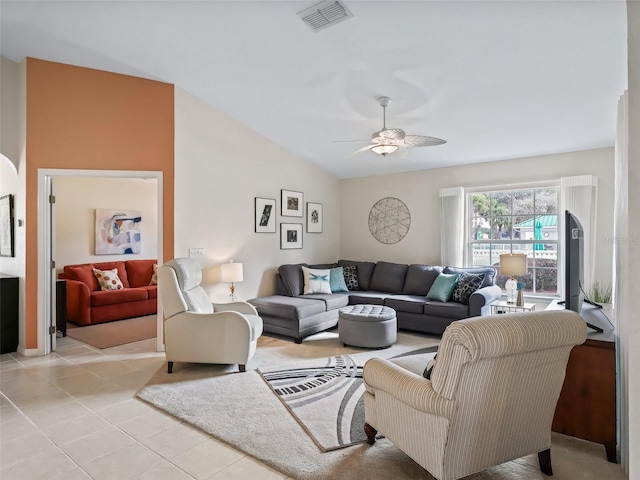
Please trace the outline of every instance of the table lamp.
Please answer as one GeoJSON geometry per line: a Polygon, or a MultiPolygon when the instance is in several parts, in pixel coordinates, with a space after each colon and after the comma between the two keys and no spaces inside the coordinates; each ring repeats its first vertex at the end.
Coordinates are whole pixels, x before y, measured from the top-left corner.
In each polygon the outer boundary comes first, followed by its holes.
{"type": "Polygon", "coordinates": [[[230,293],[229,298],[231,302],[237,301],[235,283],[242,282],[243,280],[243,263],[234,263],[232,259],[229,263],[221,265],[221,281],[228,283],[230,283],[230,293]]]}
{"type": "Polygon", "coordinates": [[[514,304],[516,303],[517,288],[518,283],[514,277],[517,276],[526,274],[527,266],[527,254],[500,254],[500,271],[502,275],[509,275],[510,277],[505,284],[505,288],[507,296],[507,303],[514,304]]]}

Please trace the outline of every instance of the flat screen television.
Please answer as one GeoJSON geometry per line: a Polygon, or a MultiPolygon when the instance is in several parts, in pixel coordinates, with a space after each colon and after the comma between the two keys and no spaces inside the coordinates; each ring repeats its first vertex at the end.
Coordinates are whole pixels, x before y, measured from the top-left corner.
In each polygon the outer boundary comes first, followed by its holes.
{"type": "MultiPolygon", "coordinates": [[[[567,210],[565,214],[565,299],[564,303],[566,308],[581,314],[583,303],[586,302],[599,308],[603,307],[586,299],[583,286],[584,278],[584,231],[582,226],[577,217],[567,210]]],[[[603,329],[587,323],[589,327],[602,333],[603,329]]]]}
{"type": "Polygon", "coordinates": [[[567,210],[565,213],[565,308],[580,313],[582,309],[582,305],[584,301],[584,295],[582,286],[584,279],[583,259],[584,253],[584,233],[583,228],[577,217],[567,210]]]}

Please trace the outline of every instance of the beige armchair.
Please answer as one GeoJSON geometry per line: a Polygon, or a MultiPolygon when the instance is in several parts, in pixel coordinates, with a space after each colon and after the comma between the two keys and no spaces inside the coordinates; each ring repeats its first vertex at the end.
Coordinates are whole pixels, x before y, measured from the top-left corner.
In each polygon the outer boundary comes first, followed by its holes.
{"type": "Polygon", "coordinates": [[[564,310],[484,316],[453,322],[444,333],[429,380],[423,376],[424,369],[434,354],[417,355],[392,362],[377,358],[369,360],[364,366],[365,400],[365,430],[370,444],[374,443],[378,431],[439,480],[454,480],[501,463],[537,452],[541,470],[548,475],[552,474],[550,450],[552,421],[564,379],[566,366],[572,346],[584,343],[587,331],[585,321],[574,312],[564,310]]]}
{"type": "Polygon", "coordinates": [[[224,304],[211,303],[201,285],[202,272],[197,262],[188,258],[176,258],[158,268],[158,292],[165,316],[165,347],[169,373],[172,373],[174,362],[210,363],[221,364],[238,364],[241,372],[246,371],[246,365],[255,352],[258,338],[261,336],[263,328],[262,320],[253,306],[245,302],[236,302],[224,304]]]}

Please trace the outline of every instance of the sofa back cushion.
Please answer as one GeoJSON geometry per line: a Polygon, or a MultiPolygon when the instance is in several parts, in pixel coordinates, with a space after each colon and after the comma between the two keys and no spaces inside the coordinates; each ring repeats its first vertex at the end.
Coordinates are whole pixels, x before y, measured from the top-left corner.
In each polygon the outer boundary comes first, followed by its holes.
{"type": "Polygon", "coordinates": [[[376,265],[374,262],[365,262],[346,260],[339,260],[338,265],[343,267],[353,265],[357,267],[358,281],[360,290],[369,290],[370,288],[371,279],[374,269],[376,265]]]}
{"type": "Polygon", "coordinates": [[[376,291],[400,294],[403,290],[408,269],[408,265],[402,264],[390,263],[381,261],[377,263],[372,276],[370,285],[370,289],[376,291]]]}
{"type": "Polygon", "coordinates": [[[402,293],[406,295],[413,295],[426,296],[438,275],[443,271],[443,267],[439,266],[422,265],[418,264],[411,264],[408,268],[404,286],[402,293]]]}
{"type": "Polygon", "coordinates": [[[64,278],[71,280],[79,281],[87,285],[90,291],[96,291],[100,290],[98,282],[93,272],[94,264],[85,264],[83,265],[68,265],[64,267],[64,278]]]}
{"type": "Polygon", "coordinates": [[[475,267],[471,268],[451,267],[447,266],[444,269],[443,273],[448,274],[457,273],[459,274],[464,272],[468,273],[477,274],[485,274],[484,280],[480,287],[481,288],[488,286],[495,285],[496,275],[496,269],[492,267],[475,267]]]}
{"type": "Polygon", "coordinates": [[[307,266],[307,264],[287,264],[279,266],[278,270],[280,285],[284,290],[283,294],[290,296],[298,296],[303,294],[304,286],[304,279],[302,270],[302,266],[307,266]]]}
{"type": "Polygon", "coordinates": [[[141,287],[150,285],[151,279],[153,275],[154,271],[153,267],[158,261],[154,259],[142,259],[140,260],[129,260],[125,261],[125,266],[130,287],[141,287]]]}

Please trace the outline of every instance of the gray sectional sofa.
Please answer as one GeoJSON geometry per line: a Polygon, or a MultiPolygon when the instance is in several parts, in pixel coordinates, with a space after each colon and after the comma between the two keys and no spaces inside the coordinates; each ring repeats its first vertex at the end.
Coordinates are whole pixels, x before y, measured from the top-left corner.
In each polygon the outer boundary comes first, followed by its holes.
{"type": "Polygon", "coordinates": [[[276,281],[276,294],[249,300],[256,308],[263,321],[264,331],[291,337],[299,344],[304,337],[337,326],[339,309],[347,305],[362,304],[386,305],[396,310],[398,328],[432,334],[441,335],[449,324],[456,320],[489,314],[491,303],[500,297],[501,289],[495,285],[496,271],[493,267],[469,268],[457,268],[414,264],[410,265],[384,262],[366,262],[341,260],[334,264],[311,265],[303,264],[289,264],[279,266],[276,281]],[[360,290],[327,294],[303,294],[304,283],[302,266],[323,269],[356,265],[360,290]],[[430,300],[426,296],[436,278],[441,273],[485,273],[481,287],[472,294],[468,305],[451,301],[445,302],[430,300]]]}

